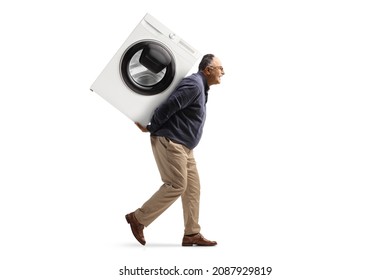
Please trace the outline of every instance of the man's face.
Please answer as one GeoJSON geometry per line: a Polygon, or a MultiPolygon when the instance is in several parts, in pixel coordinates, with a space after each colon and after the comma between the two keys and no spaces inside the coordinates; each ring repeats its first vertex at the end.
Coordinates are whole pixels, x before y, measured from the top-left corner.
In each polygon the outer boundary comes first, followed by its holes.
{"type": "Polygon", "coordinates": [[[211,65],[207,66],[209,74],[207,78],[209,87],[210,86],[216,84],[220,84],[221,82],[221,78],[225,73],[220,61],[218,58],[214,57],[212,62],[211,65]]]}

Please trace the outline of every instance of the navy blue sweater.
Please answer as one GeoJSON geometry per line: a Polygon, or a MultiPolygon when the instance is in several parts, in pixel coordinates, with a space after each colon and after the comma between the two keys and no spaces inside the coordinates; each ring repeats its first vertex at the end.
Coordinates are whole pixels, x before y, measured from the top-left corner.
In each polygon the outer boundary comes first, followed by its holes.
{"type": "Polygon", "coordinates": [[[181,144],[190,149],[195,148],[199,142],[201,138],[206,117],[206,106],[209,87],[205,77],[202,72],[197,72],[183,79],[167,99],[155,110],[150,123],[147,127],[152,136],[161,136],[166,137],[174,142],[181,144]]]}

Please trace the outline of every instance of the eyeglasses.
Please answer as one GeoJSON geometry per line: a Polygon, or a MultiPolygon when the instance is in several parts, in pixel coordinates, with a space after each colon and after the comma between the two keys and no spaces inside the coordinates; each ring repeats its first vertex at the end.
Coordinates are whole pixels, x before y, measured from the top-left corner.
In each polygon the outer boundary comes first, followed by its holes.
{"type": "Polygon", "coordinates": [[[211,68],[216,68],[220,70],[222,72],[224,72],[224,68],[221,66],[207,66],[211,68]]]}

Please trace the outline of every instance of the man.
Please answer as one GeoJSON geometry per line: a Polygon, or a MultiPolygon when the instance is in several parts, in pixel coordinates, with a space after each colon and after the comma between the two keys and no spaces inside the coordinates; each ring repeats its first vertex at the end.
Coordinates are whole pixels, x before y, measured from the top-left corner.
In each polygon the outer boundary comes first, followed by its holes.
{"type": "Polygon", "coordinates": [[[135,237],[142,245],[146,243],[143,232],[144,227],[149,225],[172,204],[177,198],[181,197],[184,217],[184,235],[181,246],[215,246],[217,242],[208,240],[199,233],[201,228],[198,223],[199,215],[200,185],[196,164],[193,154],[193,150],[200,141],[206,116],[206,106],[209,87],[215,84],[219,84],[224,73],[220,60],[212,54],[207,54],[202,58],[197,72],[183,79],[167,100],[156,109],[149,125],[145,127],[138,123],[136,124],[142,132],[150,132],[153,152],[163,183],[159,190],[137,210],[125,216],[135,237]]]}

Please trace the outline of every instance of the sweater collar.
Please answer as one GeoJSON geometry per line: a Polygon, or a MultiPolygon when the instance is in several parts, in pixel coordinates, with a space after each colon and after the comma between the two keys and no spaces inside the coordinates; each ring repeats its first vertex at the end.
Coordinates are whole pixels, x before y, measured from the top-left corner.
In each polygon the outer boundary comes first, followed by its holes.
{"type": "Polygon", "coordinates": [[[200,71],[198,73],[201,77],[204,85],[204,89],[207,96],[210,87],[209,86],[207,82],[207,80],[204,74],[200,71]]]}

